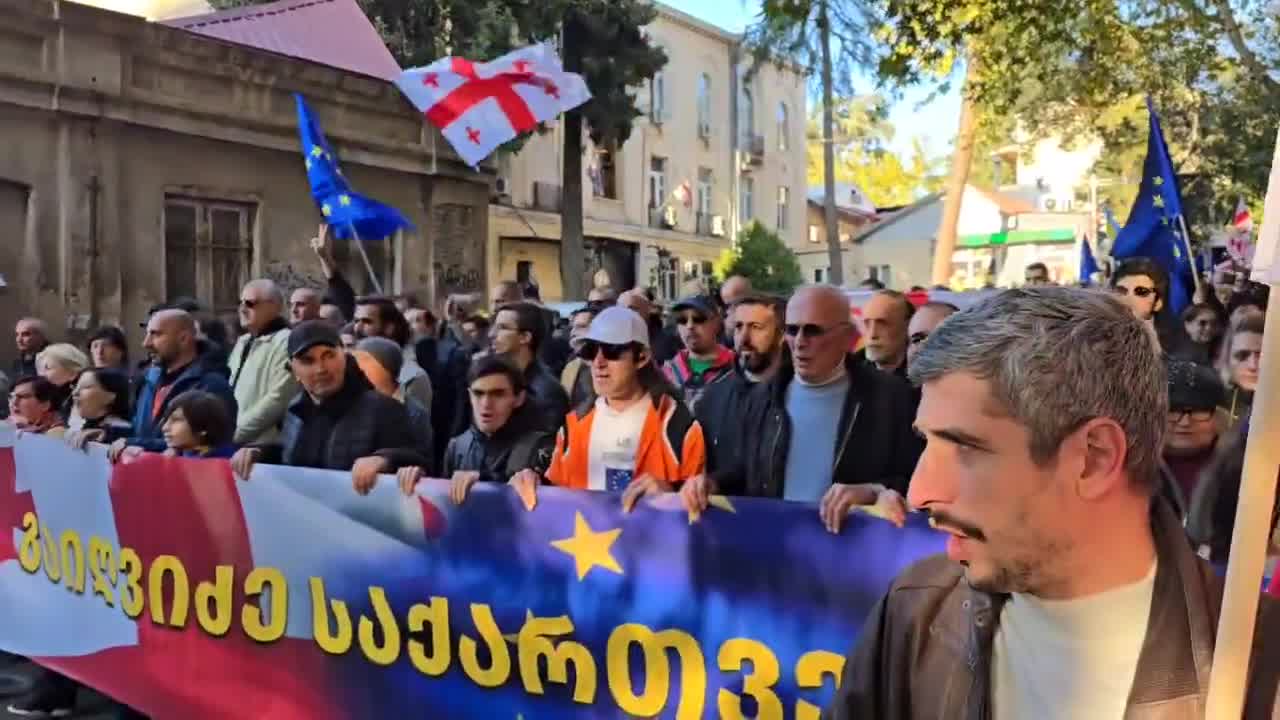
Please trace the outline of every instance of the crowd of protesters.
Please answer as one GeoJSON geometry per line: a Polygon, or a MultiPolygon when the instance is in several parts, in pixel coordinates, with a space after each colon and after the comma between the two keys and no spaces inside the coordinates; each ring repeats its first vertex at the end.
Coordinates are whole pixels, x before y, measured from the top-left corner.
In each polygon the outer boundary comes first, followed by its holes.
{"type": "MultiPolygon", "coordinates": [[[[1179,318],[1168,318],[1169,282],[1160,266],[1143,258],[1120,263],[1108,281],[1110,292],[1050,288],[1044,266],[1028,267],[1026,289],[1008,292],[968,313],[942,301],[916,304],[904,293],[878,288],[855,318],[843,289],[805,286],[786,298],[754,292],[745,277],[728,278],[717,294],[683,298],[664,311],[646,289],[598,289],[565,320],[541,302],[536,286],[497,283],[485,311],[475,296],[453,296],[440,308],[425,307],[413,297],[358,296],[339,270],[323,234],[311,241],[328,285],[285,291],[269,279],[254,279],[242,288],[235,333],[189,299],[154,307],[145,320],[144,362],[134,365],[121,328],[98,327],[84,348],[59,342],[41,320],[25,318],[15,325],[17,359],[8,378],[8,420],[22,431],[62,437],[77,447],[100,441],[116,463],[156,452],[190,458],[228,458],[237,477],[248,481],[257,462],[349,472],[354,491],[367,494],[383,474],[393,474],[406,495],[428,476],[450,479],[452,499],[461,504],[477,482],[509,483],[531,510],[541,486],[619,492],[628,511],[645,495],[677,491],[691,514],[705,511],[713,494],[743,495],[817,504],[822,525],[837,534],[854,506],[869,506],[899,525],[911,506],[926,509],[963,544],[994,536],[1023,541],[1023,551],[1050,550],[1054,539],[1015,525],[966,525],[966,513],[997,512],[1028,491],[1010,489],[1005,499],[964,483],[997,472],[995,440],[943,419],[948,412],[979,413],[982,403],[955,373],[991,384],[1008,417],[1032,425],[1032,454],[1041,459],[1069,434],[1104,417],[1114,422],[1081,442],[1097,445],[1090,462],[1115,463],[1143,476],[1130,504],[1152,495],[1189,539],[1188,548],[1220,567],[1227,559],[1253,391],[1257,387],[1266,294],[1244,282],[1209,282],[1179,318]],[[1119,364],[1082,381],[1093,390],[1053,383],[1061,368],[1085,372],[1100,360],[1119,364]],[[1081,422],[1043,438],[1029,414],[1052,412],[1081,422]],[[947,492],[988,502],[989,510],[958,509],[947,492]],[[1152,413],[1160,418],[1156,430],[1137,426],[1152,413]],[[961,490],[940,490],[945,473],[961,490]]],[[[34,717],[63,717],[75,702],[76,684],[50,673],[11,712],[34,717]]],[[[868,694],[843,688],[838,717],[897,717],[875,693],[906,678],[871,680],[897,664],[846,682],[868,694]]],[[[993,660],[1001,703],[1020,708],[1034,695],[1011,690],[1025,647],[1009,642],[993,660]]],[[[875,651],[927,669],[935,660],[911,647],[894,626],[875,651]]],[[[1024,592],[1040,567],[1019,567],[1025,576],[987,578],[996,592],[1024,592]]],[[[1031,524],[1034,498],[1008,511],[1031,524]]],[[[1113,501],[1116,519],[1130,506],[1113,501]]]]}

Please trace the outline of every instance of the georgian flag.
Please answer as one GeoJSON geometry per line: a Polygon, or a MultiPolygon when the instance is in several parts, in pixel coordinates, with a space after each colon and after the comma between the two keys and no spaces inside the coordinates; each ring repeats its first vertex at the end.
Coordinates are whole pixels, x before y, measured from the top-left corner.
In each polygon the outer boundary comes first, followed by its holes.
{"type": "Polygon", "coordinates": [[[549,46],[541,44],[519,49],[490,62],[477,64],[463,58],[445,57],[424,67],[405,70],[395,82],[402,92],[448,140],[462,159],[474,167],[499,146],[551,119],[590,100],[591,95],[581,75],[564,72],[560,59],[549,46]]]}

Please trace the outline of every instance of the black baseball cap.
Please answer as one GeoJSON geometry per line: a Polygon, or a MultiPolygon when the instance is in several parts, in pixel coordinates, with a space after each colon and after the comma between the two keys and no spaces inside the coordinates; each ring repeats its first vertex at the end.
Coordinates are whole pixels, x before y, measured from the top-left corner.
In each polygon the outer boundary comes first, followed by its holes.
{"type": "Polygon", "coordinates": [[[672,308],[672,312],[677,312],[686,309],[694,310],[710,317],[718,314],[718,309],[713,300],[704,295],[695,295],[679,300],[672,308]]]}
{"type": "Polygon", "coordinates": [[[1180,360],[1171,360],[1168,365],[1168,388],[1170,409],[1176,411],[1213,409],[1221,403],[1225,395],[1225,388],[1219,376],[1211,368],[1191,362],[1180,360]]]}
{"type": "Polygon", "coordinates": [[[310,320],[299,323],[291,329],[287,345],[288,356],[292,359],[318,345],[326,345],[341,349],[342,343],[337,330],[328,322],[324,320],[310,320]]]}

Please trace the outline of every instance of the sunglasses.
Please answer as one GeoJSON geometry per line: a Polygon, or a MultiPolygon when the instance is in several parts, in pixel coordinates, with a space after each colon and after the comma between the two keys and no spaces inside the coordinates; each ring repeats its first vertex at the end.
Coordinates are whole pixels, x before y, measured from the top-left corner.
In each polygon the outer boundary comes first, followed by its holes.
{"type": "Polygon", "coordinates": [[[820,325],[812,323],[800,324],[786,324],[784,330],[786,335],[793,338],[798,336],[802,336],[810,339],[819,338],[829,333],[836,328],[852,324],[851,323],[838,323],[829,327],[824,327],[820,325]]]}
{"type": "Polygon", "coordinates": [[[624,353],[628,351],[633,346],[627,344],[621,345],[594,342],[589,340],[581,346],[577,353],[578,357],[586,361],[591,361],[595,360],[598,354],[603,354],[606,361],[616,361],[620,359],[624,353]]]}
{"type": "Polygon", "coordinates": [[[917,345],[922,343],[928,339],[930,333],[924,332],[918,332],[909,336],[909,343],[912,345],[917,345]]]}
{"type": "Polygon", "coordinates": [[[1250,359],[1250,357],[1254,355],[1261,356],[1261,352],[1252,350],[1238,350],[1231,355],[1236,362],[1244,362],[1250,359]]]}
{"type": "Polygon", "coordinates": [[[240,306],[247,309],[254,309],[260,301],[252,299],[241,299],[240,302],[240,306]]]}
{"type": "Polygon", "coordinates": [[[1154,288],[1140,286],[1132,289],[1118,285],[1113,288],[1113,292],[1121,296],[1125,296],[1131,293],[1138,298],[1146,298],[1157,294],[1157,290],[1154,288]]]}
{"type": "Polygon", "coordinates": [[[701,325],[706,323],[708,319],[704,315],[690,314],[686,314],[684,315],[680,315],[677,319],[677,324],[682,325],[687,325],[691,324],[696,325],[701,325]]]}

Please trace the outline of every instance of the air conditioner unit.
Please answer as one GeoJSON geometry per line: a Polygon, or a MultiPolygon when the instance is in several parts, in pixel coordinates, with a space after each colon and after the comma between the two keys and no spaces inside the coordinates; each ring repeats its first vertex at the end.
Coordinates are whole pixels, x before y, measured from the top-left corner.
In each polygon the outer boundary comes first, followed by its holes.
{"type": "Polygon", "coordinates": [[[726,234],[724,217],[720,215],[713,215],[711,219],[711,235],[717,237],[722,237],[726,234]]]}
{"type": "Polygon", "coordinates": [[[493,192],[494,196],[501,198],[510,196],[510,182],[507,177],[498,176],[495,181],[493,192]]]}
{"type": "Polygon", "coordinates": [[[698,134],[700,139],[709,139],[711,136],[711,127],[709,122],[702,122],[698,124],[698,134]]]}
{"type": "Polygon", "coordinates": [[[677,214],[675,206],[668,206],[664,208],[662,218],[664,226],[668,228],[675,228],[677,224],[677,214]]]}

